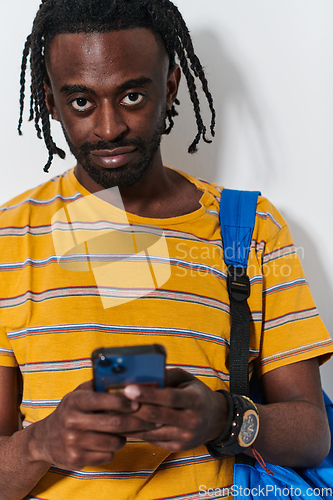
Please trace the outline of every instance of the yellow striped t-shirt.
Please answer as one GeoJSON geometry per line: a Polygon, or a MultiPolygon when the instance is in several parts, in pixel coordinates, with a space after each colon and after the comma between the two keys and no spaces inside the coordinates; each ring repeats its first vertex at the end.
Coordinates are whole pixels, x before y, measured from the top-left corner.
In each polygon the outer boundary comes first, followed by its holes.
{"type": "MultiPolygon", "coordinates": [[[[159,343],[167,348],[167,367],[179,367],[193,374],[214,390],[229,387],[228,354],[230,331],[230,314],[218,210],[221,189],[216,186],[182,174],[202,192],[199,209],[192,213],[168,219],[149,219],[128,214],[84,190],[71,170],[39,187],[26,192],[0,208],[0,272],[1,280],[0,309],[0,365],[19,366],[23,376],[24,388],[21,408],[25,427],[45,417],[55,409],[65,394],[92,377],[91,354],[96,347],[159,343]],[[109,249],[104,256],[101,247],[109,249]]],[[[252,316],[249,363],[256,366],[260,375],[281,366],[318,356],[323,362],[333,350],[333,344],[318,315],[305,279],[286,223],[274,207],[260,196],[249,261],[251,295],[249,300],[252,316]]],[[[210,487],[215,499],[225,497],[233,483],[233,457],[227,457],[218,461],[211,458],[204,445],[188,452],[174,453],[140,441],[129,441],[109,465],[76,471],[64,470],[53,465],[27,498],[49,500],[70,499],[84,500],[114,498],[118,500],[200,499],[210,487]]]]}

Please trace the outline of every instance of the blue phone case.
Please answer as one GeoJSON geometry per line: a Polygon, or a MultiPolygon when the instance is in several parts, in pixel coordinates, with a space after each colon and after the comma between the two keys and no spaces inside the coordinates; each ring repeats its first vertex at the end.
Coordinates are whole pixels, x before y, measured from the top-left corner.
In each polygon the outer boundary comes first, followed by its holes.
{"type": "Polygon", "coordinates": [[[128,346],[121,348],[100,348],[94,351],[92,357],[94,377],[94,390],[101,392],[120,392],[126,385],[133,384],[142,384],[155,386],[160,388],[164,386],[166,352],[163,346],[156,344],[151,345],[137,346],[128,346]]]}

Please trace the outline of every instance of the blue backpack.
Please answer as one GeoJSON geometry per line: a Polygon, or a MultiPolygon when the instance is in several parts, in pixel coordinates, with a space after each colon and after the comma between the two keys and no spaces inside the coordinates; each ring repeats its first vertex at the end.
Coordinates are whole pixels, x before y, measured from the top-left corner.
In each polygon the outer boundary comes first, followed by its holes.
{"type": "MultiPolygon", "coordinates": [[[[224,250],[224,259],[228,267],[228,289],[230,300],[231,325],[229,362],[230,372],[230,392],[242,395],[251,395],[253,400],[253,389],[257,394],[259,386],[258,381],[254,383],[255,387],[249,385],[248,366],[250,330],[250,313],[247,302],[250,292],[250,285],[247,273],[247,263],[255,220],[257,200],[259,192],[240,191],[224,189],[221,196],[220,211],[221,230],[224,250]]],[[[318,498],[328,500],[333,498],[333,404],[324,392],[324,396],[331,435],[331,446],[330,453],[320,466],[316,468],[294,469],[270,464],[266,464],[268,468],[275,476],[269,475],[259,463],[250,457],[243,455],[236,456],[236,462],[234,468],[234,498],[244,498],[256,500],[260,496],[280,500],[290,499],[301,500],[318,498]]]]}

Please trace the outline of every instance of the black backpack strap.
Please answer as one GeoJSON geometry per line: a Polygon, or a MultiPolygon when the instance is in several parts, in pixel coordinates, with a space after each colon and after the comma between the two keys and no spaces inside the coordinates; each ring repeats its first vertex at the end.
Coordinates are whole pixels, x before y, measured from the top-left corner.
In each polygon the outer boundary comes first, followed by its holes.
{"type": "Polygon", "coordinates": [[[220,212],[220,219],[224,253],[224,259],[228,267],[228,289],[230,300],[231,328],[230,339],[229,365],[230,381],[230,392],[241,395],[250,396],[248,366],[250,331],[250,312],[247,302],[250,292],[250,283],[247,274],[247,263],[255,220],[257,200],[259,192],[229,190],[225,189],[221,193],[220,212]]]}

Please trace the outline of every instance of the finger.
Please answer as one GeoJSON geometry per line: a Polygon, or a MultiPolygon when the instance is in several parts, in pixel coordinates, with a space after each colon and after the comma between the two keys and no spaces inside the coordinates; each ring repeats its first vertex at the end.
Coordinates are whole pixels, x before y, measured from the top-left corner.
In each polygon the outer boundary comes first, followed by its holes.
{"type": "Polygon", "coordinates": [[[133,401],[143,403],[163,406],[173,408],[181,409],[190,408],[193,406],[196,395],[195,391],[182,388],[166,388],[160,389],[151,387],[135,385],[129,385],[124,389],[124,393],[127,398],[133,401]]]}
{"type": "Polygon", "coordinates": [[[89,432],[91,431],[83,433],[76,433],[68,438],[71,447],[81,449],[87,452],[114,452],[119,450],[125,446],[126,442],[126,437],[103,432],[89,432]]]}
{"type": "Polygon", "coordinates": [[[154,430],[127,434],[127,438],[134,438],[139,439],[172,451],[179,451],[193,448],[193,433],[185,429],[181,429],[171,426],[167,426],[154,430]]]}
{"type": "Polygon", "coordinates": [[[191,410],[181,409],[181,410],[163,406],[152,405],[146,404],[142,404],[139,410],[135,413],[135,417],[147,422],[154,423],[160,425],[169,425],[174,426],[177,422],[177,427],[186,428],[192,428],[193,413],[191,410]]]}
{"type": "Polygon", "coordinates": [[[63,398],[63,404],[73,407],[83,412],[113,411],[116,412],[128,413],[136,411],[139,407],[139,403],[130,400],[123,394],[100,393],[93,391],[77,389],[74,392],[67,395],[63,398]]]}
{"type": "Polygon", "coordinates": [[[156,428],[156,424],[152,422],[144,421],[129,414],[117,413],[91,413],[69,412],[63,420],[63,427],[70,435],[76,432],[84,433],[90,431],[102,433],[119,434],[123,434],[127,432],[143,431],[156,428]]]}

